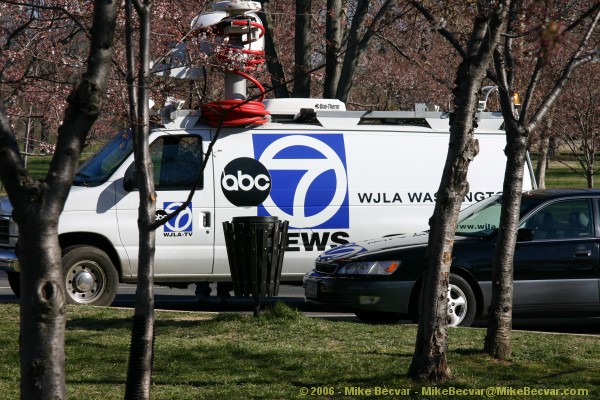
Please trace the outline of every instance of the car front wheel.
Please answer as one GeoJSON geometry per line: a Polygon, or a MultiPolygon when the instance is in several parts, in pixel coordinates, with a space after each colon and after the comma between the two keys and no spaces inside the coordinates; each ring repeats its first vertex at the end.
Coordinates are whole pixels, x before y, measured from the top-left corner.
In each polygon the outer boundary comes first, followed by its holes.
{"type": "Polygon", "coordinates": [[[474,322],[476,311],[476,300],[472,289],[468,282],[458,275],[454,274],[450,274],[450,277],[447,297],[448,303],[448,326],[469,326],[474,322]]]}
{"type": "Polygon", "coordinates": [[[111,304],[116,296],[118,287],[118,273],[111,260],[105,252],[95,247],[89,246],[75,246],[65,249],[62,259],[67,297],[68,304],[81,304],[99,306],[107,306],[111,304]]]}
{"type": "MultiPolygon", "coordinates": [[[[448,326],[471,326],[475,318],[477,306],[475,296],[473,290],[468,282],[459,275],[451,273],[450,276],[447,297],[448,326]]],[[[420,289],[411,299],[409,314],[414,323],[418,322],[419,310],[419,305],[420,289]]]]}

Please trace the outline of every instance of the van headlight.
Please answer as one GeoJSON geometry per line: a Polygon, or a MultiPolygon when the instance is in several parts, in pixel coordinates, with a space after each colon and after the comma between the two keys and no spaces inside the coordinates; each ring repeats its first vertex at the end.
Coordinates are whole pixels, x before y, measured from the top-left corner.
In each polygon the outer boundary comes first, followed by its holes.
{"type": "Polygon", "coordinates": [[[19,233],[18,228],[18,226],[12,217],[9,221],[9,235],[12,237],[18,237],[19,233]]]}
{"type": "Polygon", "coordinates": [[[401,264],[401,261],[364,261],[360,262],[355,262],[344,265],[337,272],[337,274],[344,275],[389,275],[396,271],[401,264]]]}

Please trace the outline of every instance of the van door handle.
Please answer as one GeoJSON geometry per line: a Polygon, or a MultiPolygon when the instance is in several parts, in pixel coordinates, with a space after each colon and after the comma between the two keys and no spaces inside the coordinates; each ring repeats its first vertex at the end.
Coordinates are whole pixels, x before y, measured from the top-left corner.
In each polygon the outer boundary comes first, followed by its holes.
{"type": "Polygon", "coordinates": [[[574,254],[576,258],[592,257],[591,256],[591,250],[584,250],[582,251],[578,251],[574,254]]]}
{"type": "Polygon", "coordinates": [[[210,219],[211,215],[211,213],[209,212],[202,212],[202,221],[203,227],[207,228],[210,227],[211,223],[210,219]]]}

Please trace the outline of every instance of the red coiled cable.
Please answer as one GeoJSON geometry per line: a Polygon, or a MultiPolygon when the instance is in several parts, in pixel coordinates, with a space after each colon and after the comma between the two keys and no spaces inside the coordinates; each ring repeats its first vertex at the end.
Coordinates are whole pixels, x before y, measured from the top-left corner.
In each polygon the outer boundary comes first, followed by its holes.
{"type": "Polygon", "coordinates": [[[262,102],[265,91],[263,87],[257,80],[245,73],[238,71],[231,72],[244,77],[254,83],[261,92],[261,96],[258,101],[238,100],[222,100],[215,102],[206,103],[201,105],[202,114],[206,119],[209,125],[214,126],[233,126],[253,124],[260,125],[268,122],[268,118],[269,113],[262,102]]]}

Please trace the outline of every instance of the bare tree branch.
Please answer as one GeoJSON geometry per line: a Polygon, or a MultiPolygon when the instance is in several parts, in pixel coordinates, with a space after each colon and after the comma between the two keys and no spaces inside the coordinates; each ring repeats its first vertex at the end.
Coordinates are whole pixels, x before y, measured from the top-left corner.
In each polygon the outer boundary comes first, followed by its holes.
{"type": "Polygon", "coordinates": [[[530,131],[534,130],[556,101],[569,79],[574,70],[581,65],[594,60],[598,58],[598,50],[586,55],[583,54],[586,47],[597,25],[600,18],[600,7],[598,7],[585,35],[581,41],[571,60],[567,64],[563,70],[560,77],[556,82],[554,86],[537,110],[527,125],[527,130],[530,131]]]}
{"type": "Polygon", "coordinates": [[[85,32],[89,38],[90,34],[88,30],[81,22],[76,16],[69,12],[66,8],[62,7],[54,6],[47,6],[42,4],[36,3],[23,2],[8,0],[2,0],[3,4],[4,3],[20,6],[35,8],[46,10],[54,10],[59,11],[63,13],[79,26],[82,31],[85,32]]]}
{"type": "Polygon", "coordinates": [[[413,0],[411,3],[432,25],[436,31],[442,35],[455,49],[463,59],[467,57],[466,51],[464,49],[453,33],[449,31],[443,26],[439,26],[439,22],[431,13],[422,3],[423,2],[413,0]]]}

